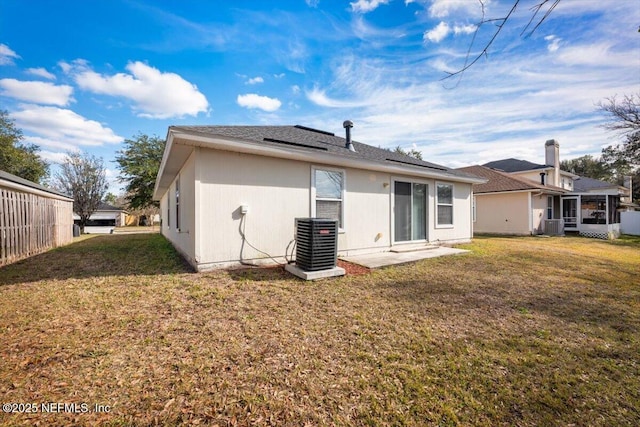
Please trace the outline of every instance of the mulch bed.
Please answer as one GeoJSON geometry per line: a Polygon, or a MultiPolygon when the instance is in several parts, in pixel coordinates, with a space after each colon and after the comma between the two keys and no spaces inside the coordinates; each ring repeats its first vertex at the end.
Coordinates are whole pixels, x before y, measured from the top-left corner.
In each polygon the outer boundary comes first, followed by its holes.
{"type": "Polygon", "coordinates": [[[345,269],[347,275],[361,275],[368,274],[372,271],[370,269],[356,264],[345,261],[338,259],[337,263],[338,266],[345,269]]]}

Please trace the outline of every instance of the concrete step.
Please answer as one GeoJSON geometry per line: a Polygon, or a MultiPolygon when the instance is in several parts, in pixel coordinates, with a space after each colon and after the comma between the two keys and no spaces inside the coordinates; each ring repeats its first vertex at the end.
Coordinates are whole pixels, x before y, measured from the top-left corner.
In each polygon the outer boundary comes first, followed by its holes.
{"type": "Polygon", "coordinates": [[[426,244],[419,244],[417,245],[403,245],[395,246],[391,247],[390,252],[397,253],[417,252],[418,251],[433,250],[439,248],[439,246],[432,245],[426,244]]]}

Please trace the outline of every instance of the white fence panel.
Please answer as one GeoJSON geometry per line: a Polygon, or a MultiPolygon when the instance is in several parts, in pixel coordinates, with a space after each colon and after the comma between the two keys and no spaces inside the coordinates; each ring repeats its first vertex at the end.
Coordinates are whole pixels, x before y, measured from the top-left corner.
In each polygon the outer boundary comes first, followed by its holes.
{"type": "Polygon", "coordinates": [[[621,234],[640,235],[640,211],[626,211],[621,213],[621,234]]]}

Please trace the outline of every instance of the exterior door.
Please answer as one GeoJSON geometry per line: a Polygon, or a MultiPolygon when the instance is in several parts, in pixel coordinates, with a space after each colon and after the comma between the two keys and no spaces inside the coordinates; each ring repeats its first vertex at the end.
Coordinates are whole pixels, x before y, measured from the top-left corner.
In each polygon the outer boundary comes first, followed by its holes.
{"type": "Polygon", "coordinates": [[[562,212],[564,223],[564,229],[577,229],[577,210],[578,202],[577,197],[573,198],[562,198],[562,212]]]}
{"type": "Polygon", "coordinates": [[[427,239],[426,231],[427,221],[427,196],[428,188],[426,184],[409,182],[395,181],[394,184],[394,242],[422,241],[427,239]]]}

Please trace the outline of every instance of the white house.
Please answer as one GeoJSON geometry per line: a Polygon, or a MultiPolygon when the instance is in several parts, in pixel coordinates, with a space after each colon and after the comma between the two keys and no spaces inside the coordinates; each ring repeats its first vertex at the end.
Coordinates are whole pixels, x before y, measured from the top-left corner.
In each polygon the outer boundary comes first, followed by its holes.
{"type": "Polygon", "coordinates": [[[300,126],[182,126],[169,128],[165,150],[154,189],[154,199],[161,202],[161,231],[197,270],[228,266],[247,261],[257,262],[283,258],[293,238],[295,218],[304,217],[334,218],[339,222],[338,252],[340,256],[388,251],[397,245],[468,242],[472,236],[471,200],[473,184],[484,180],[459,171],[350,140],[350,124],[347,120],[345,139],[331,133],[300,126]]]}
{"type": "MultiPolygon", "coordinates": [[[[459,170],[487,178],[487,182],[474,187],[476,212],[475,223],[475,232],[513,234],[563,234],[567,232],[576,232],[583,236],[607,239],[618,237],[621,231],[621,223],[620,212],[625,201],[631,194],[630,184],[626,187],[579,176],[560,169],[559,143],[552,139],[545,142],[545,164],[538,164],[523,160],[508,158],[487,163],[482,166],[471,166],[459,170]]],[[[630,205],[630,198],[626,204],[630,205]]]]}

